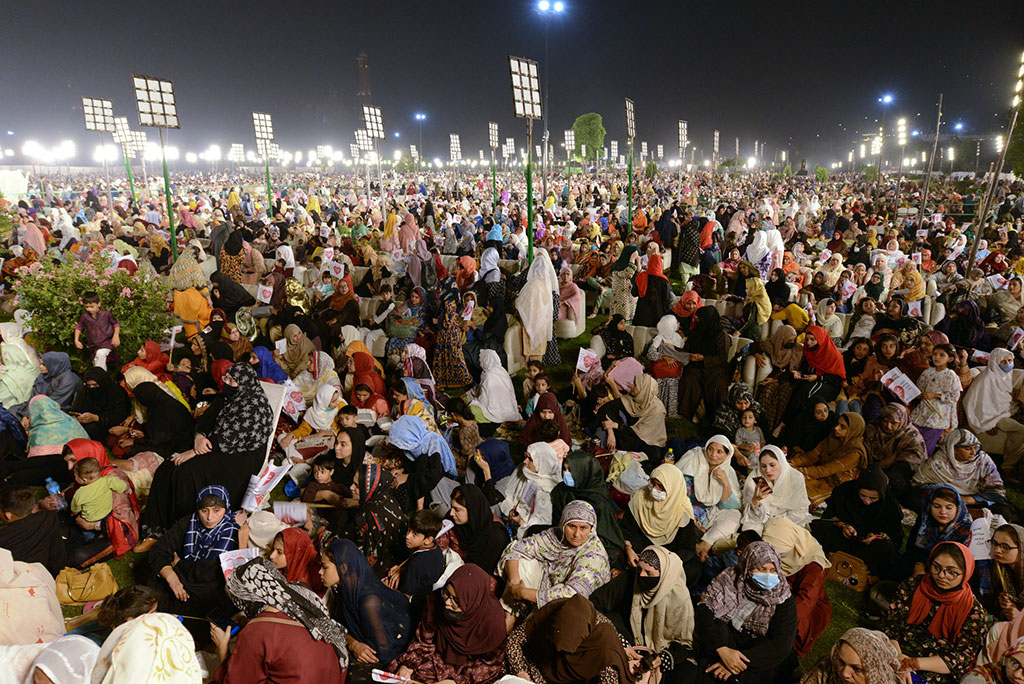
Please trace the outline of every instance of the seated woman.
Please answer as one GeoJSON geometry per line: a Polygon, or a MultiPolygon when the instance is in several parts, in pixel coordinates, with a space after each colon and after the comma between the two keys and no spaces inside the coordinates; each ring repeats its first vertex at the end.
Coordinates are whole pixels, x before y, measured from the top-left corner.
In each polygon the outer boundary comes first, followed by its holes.
{"type": "Polygon", "coordinates": [[[999,620],[1019,623],[1024,605],[1024,566],[1022,562],[1021,546],[1024,542],[1024,528],[1015,524],[1005,524],[1000,526],[993,532],[990,545],[993,564],[990,582],[975,582],[976,594],[984,607],[999,620]]]}
{"type": "Polygon", "coordinates": [[[120,424],[128,418],[131,412],[131,400],[123,387],[113,381],[107,371],[98,367],[92,367],[85,374],[82,411],[77,417],[78,422],[82,424],[91,439],[101,442],[107,442],[110,428],[120,424]]]}
{"type": "Polygon", "coordinates": [[[933,684],[959,682],[973,665],[977,654],[984,642],[987,627],[985,611],[972,592],[969,581],[974,571],[975,561],[967,547],[960,543],[946,542],[935,546],[928,555],[925,575],[910,577],[902,582],[884,619],[883,629],[899,650],[903,670],[913,671],[918,681],[933,684]]]}
{"type": "Polygon", "coordinates": [[[773,445],[766,445],[759,454],[758,465],[748,476],[745,482],[742,495],[743,509],[741,524],[742,530],[754,530],[760,534],[768,520],[774,517],[786,517],[799,526],[805,526],[811,521],[810,506],[803,475],[787,463],[785,452],[773,445]]]}
{"type": "MultiPolygon", "coordinates": [[[[987,508],[1007,519],[1013,515],[1007,500],[1005,487],[997,466],[990,456],[982,450],[978,438],[967,429],[957,428],[950,431],[936,449],[934,454],[915,472],[912,482],[917,488],[928,485],[945,484],[955,489],[969,508],[987,508]]],[[[918,495],[923,490],[917,489],[918,495]]]]}
{"type": "Polygon", "coordinates": [[[679,458],[675,465],[683,474],[698,533],[702,535],[696,547],[696,552],[701,562],[705,561],[714,543],[729,537],[739,529],[740,519],[740,497],[741,491],[736,474],[731,464],[734,448],[730,440],[722,435],[715,435],[708,440],[703,448],[697,447],[689,450],[679,458]]]}
{"type": "Polygon", "coordinates": [[[906,564],[900,560],[899,550],[903,540],[902,513],[895,495],[888,487],[886,475],[877,464],[862,472],[858,479],[841,484],[832,491],[821,519],[811,521],[810,530],[827,552],[840,551],[864,560],[870,575],[889,580],[899,580],[907,574],[906,564]]]}
{"type": "Polygon", "coordinates": [[[391,417],[396,419],[404,415],[414,415],[422,419],[430,431],[439,433],[432,408],[427,400],[423,388],[413,379],[404,377],[390,382],[388,387],[391,400],[391,417]]]}
{"type": "Polygon", "coordinates": [[[831,402],[838,396],[846,379],[844,361],[841,353],[823,328],[812,324],[806,329],[803,346],[803,362],[798,372],[793,376],[798,380],[783,417],[786,423],[792,423],[794,418],[804,412],[811,401],[817,399],[831,402]]]}
{"type": "Polygon", "coordinates": [[[599,335],[605,346],[605,354],[602,358],[602,365],[606,370],[612,362],[619,359],[633,356],[633,338],[626,329],[627,322],[624,316],[620,314],[613,314],[606,323],[594,329],[595,334],[599,335]]]}
{"type": "Polygon", "coordinates": [[[651,546],[640,552],[637,566],[626,570],[594,592],[591,599],[598,613],[610,619],[623,642],[630,644],[627,651],[641,654],[649,652],[656,654],[654,666],[665,677],[682,666],[689,654],[693,638],[694,612],[681,559],[675,554],[659,546],[651,546]]]}
{"type": "Polygon", "coordinates": [[[44,395],[52,399],[65,411],[71,409],[83,385],[82,380],[72,371],[70,357],[65,352],[44,352],[40,358],[40,367],[42,374],[35,379],[32,390],[32,395],[44,395]]]}
{"type": "Polygon", "coordinates": [[[688,681],[707,683],[723,680],[743,683],[783,681],[788,673],[783,671],[792,652],[798,626],[796,604],[782,570],[782,562],[777,551],[766,542],[752,542],[740,552],[738,564],[722,571],[709,585],[696,609],[695,644],[696,670],[688,681]]]}
{"type": "MultiPolygon", "coordinates": [[[[12,683],[21,682],[28,684],[91,684],[92,674],[100,649],[96,642],[89,638],[75,634],[68,634],[48,644],[39,644],[42,649],[32,662],[24,676],[17,679],[3,679],[12,683]]],[[[0,675],[9,675],[9,671],[0,669],[0,675]]]]}
{"type": "Polygon", "coordinates": [[[657,395],[657,383],[654,377],[641,373],[634,378],[633,385],[627,394],[622,394],[613,379],[606,376],[606,383],[614,399],[602,408],[601,415],[605,416],[601,424],[607,433],[605,445],[609,450],[643,451],[649,458],[648,465],[658,461],[667,439],[665,424],[666,409],[657,395]],[[618,422],[609,416],[621,416],[624,411],[625,418],[618,422]]]}
{"type": "Polygon", "coordinates": [[[403,461],[404,475],[398,478],[400,484],[408,484],[408,494],[410,502],[425,499],[446,475],[453,478],[458,477],[455,458],[448,444],[438,433],[430,431],[422,419],[417,416],[405,415],[397,419],[392,425],[388,435],[388,443],[404,452],[406,457],[403,461]]]}
{"type": "Polygon", "coordinates": [[[161,593],[159,608],[163,611],[200,617],[215,616],[222,619],[230,617],[236,612],[224,593],[224,577],[219,560],[220,553],[238,548],[238,526],[229,508],[229,497],[225,488],[219,485],[209,485],[201,490],[195,504],[195,511],[192,515],[183,517],[167,530],[152,548],[148,558],[150,574],[148,585],[161,593]]]}
{"type": "MultiPolygon", "coordinates": [[[[319,573],[320,565],[319,556],[308,534],[300,528],[288,527],[275,535],[271,544],[271,551],[268,558],[289,583],[301,583],[306,585],[319,595],[324,593],[324,587],[319,573]]],[[[240,547],[245,547],[241,542],[241,535],[246,528],[245,524],[240,531],[240,547]]]]}
{"type": "Polygon", "coordinates": [[[196,647],[193,638],[177,616],[160,612],[141,615],[118,626],[103,643],[92,674],[92,682],[103,684],[114,684],[118,682],[141,682],[161,680],[170,684],[186,683],[193,684],[202,681],[201,669],[195,653],[196,647]]]}
{"type": "Polygon", "coordinates": [[[864,419],[858,414],[849,412],[840,416],[830,435],[814,449],[808,452],[794,448],[795,455],[789,459],[789,464],[804,476],[806,489],[811,506],[817,506],[826,500],[837,485],[855,478],[859,470],[867,465],[867,453],[863,443],[864,419]]]}
{"type": "Polygon", "coordinates": [[[897,337],[891,333],[881,333],[874,347],[874,352],[868,359],[859,375],[850,379],[847,389],[847,397],[860,403],[862,407],[860,411],[866,419],[871,420],[878,416],[882,408],[893,400],[893,395],[881,383],[882,376],[900,364],[901,360],[902,348],[897,337]]]}
{"type": "MultiPolygon", "coordinates": [[[[340,426],[337,419],[340,406],[344,405],[339,389],[332,385],[323,385],[318,390],[311,406],[304,412],[299,425],[295,430],[283,434],[277,441],[281,446],[286,448],[294,442],[300,441],[308,437],[332,437],[340,426]]],[[[296,458],[293,452],[292,459],[296,458]]]]}
{"type": "Polygon", "coordinates": [[[950,484],[928,486],[922,497],[923,504],[920,509],[917,520],[909,533],[906,554],[909,560],[914,562],[914,575],[926,572],[925,562],[936,545],[945,542],[954,542],[965,545],[970,545],[972,517],[959,494],[950,484]]]}
{"type": "Polygon", "coordinates": [[[763,408],[762,420],[767,430],[773,430],[781,422],[787,405],[797,381],[795,375],[801,366],[803,347],[799,342],[796,330],[792,326],[784,325],[776,329],[769,338],[755,342],[752,346],[753,353],[744,363],[744,380],[756,388],[755,397],[763,408]]]}
{"type": "Polygon", "coordinates": [[[798,626],[794,649],[797,657],[804,657],[810,653],[816,640],[828,626],[831,615],[831,605],[825,590],[826,570],[831,566],[821,546],[806,528],[799,527],[786,518],[772,518],[765,526],[761,539],[773,546],[780,556],[783,571],[795,600],[798,626]]]}
{"type": "Polygon", "coordinates": [[[376,576],[360,550],[350,540],[336,539],[324,550],[321,560],[321,577],[326,588],[336,587],[331,616],[347,629],[346,642],[349,653],[362,663],[390,662],[403,653],[409,642],[413,625],[408,598],[384,585],[376,576]]]}
{"type": "Polygon", "coordinates": [[[603,684],[625,684],[635,681],[636,662],[631,662],[612,623],[595,609],[587,599],[577,594],[569,598],[556,600],[536,611],[507,636],[505,669],[523,679],[540,684],[548,682],[582,682],[599,681],[603,684]]]}
{"type": "Polygon", "coordinates": [[[505,614],[491,590],[491,576],[477,565],[467,564],[456,569],[440,593],[434,593],[426,604],[426,610],[406,651],[386,668],[400,676],[423,682],[451,682],[455,684],[490,684],[501,676],[505,655],[505,614]]]}
{"type": "Polygon", "coordinates": [[[354,541],[379,577],[385,576],[404,538],[407,527],[405,515],[395,493],[392,475],[375,462],[359,464],[357,480],[359,495],[355,509],[343,509],[337,512],[330,528],[340,537],[354,541]]]}
{"type": "Polygon", "coordinates": [[[1008,649],[1003,651],[996,661],[977,665],[969,671],[967,675],[961,680],[959,684],[1011,684],[1019,679],[1019,674],[1024,668],[1024,637],[1021,637],[1011,644],[1008,649]]]}
{"type": "Polygon", "coordinates": [[[1015,412],[1014,400],[1015,392],[1013,376],[1014,356],[1011,351],[1001,348],[992,350],[986,366],[975,378],[963,395],[962,404],[967,420],[967,426],[979,438],[982,448],[993,453],[1002,452],[1003,458],[1001,466],[1004,477],[1012,481],[1017,478],[1017,472],[1021,459],[1024,455],[1024,426],[1014,418],[1015,412]]]}
{"type": "Polygon", "coordinates": [[[522,540],[515,541],[506,548],[498,564],[499,572],[507,581],[502,603],[509,613],[523,615],[532,608],[529,603],[541,608],[556,599],[569,597],[576,594],[586,597],[611,578],[607,553],[594,531],[597,524],[597,517],[592,505],[582,501],[572,501],[563,510],[558,526],[522,540]]]}
{"type": "Polygon", "coordinates": [[[193,432],[195,423],[189,410],[154,382],[144,382],[134,388],[134,400],[141,410],[144,422],[138,421],[122,436],[117,445],[128,456],[144,452],[154,452],[166,459],[191,447],[190,433],[193,432]]]}
{"type": "Polygon", "coordinates": [[[678,418],[679,379],[684,367],[672,354],[682,351],[684,344],[683,339],[678,332],[678,319],[672,314],[663,317],[657,324],[658,334],[649,345],[646,354],[647,360],[651,362],[650,371],[658,385],[658,397],[666,408],[668,418],[678,418]]]}
{"type": "Polygon", "coordinates": [[[889,481],[889,491],[899,500],[909,487],[914,474],[927,457],[926,446],[922,435],[910,422],[908,410],[901,404],[893,403],[884,407],[878,417],[869,422],[866,428],[864,442],[871,463],[876,464],[882,468],[889,481]]]}
{"type": "Polygon", "coordinates": [[[697,527],[683,474],[674,464],[661,464],[651,472],[649,485],[633,494],[620,522],[625,542],[625,552],[628,565],[636,567],[639,556],[638,551],[653,545],[662,546],[678,555],[684,563],[688,582],[692,585],[699,579],[700,562],[696,555],[697,527]]]}
{"type": "Polygon", "coordinates": [[[829,654],[822,657],[800,680],[800,684],[836,684],[841,681],[850,684],[903,684],[905,680],[901,673],[902,667],[900,655],[885,633],[860,627],[856,627],[848,630],[836,641],[829,654]]]}
{"type": "Polygon", "coordinates": [[[470,484],[462,484],[454,490],[451,497],[450,519],[454,524],[454,538],[449,538],[450,547],[469,564],[477,565],[489,573],[494,574],[501,556],[510,541],[508,529],[491,513],[491,505],[483,491],[477,486],[470,484]]]}
{"type": "Polygon", "coordinates": [[[694,315],[696,322],[686,338],[683,350],[691,354],[689,362],[684,368],[680,382],[679,415],[690,420],[695,416],[699,404],[703,401],[708,422],[714,417],[719,405],[725,401],[730,379],[728,357],[730,339],[722,327],[720,314],[714,306],[703,306],[694,315]]]}
{"type": "Polygon", "coordinates": [[[900,296],[890,296],[884,313],[876,314],[876,320],[874,332],[888,331],[896,335],[902,345],[906,347],[913,345],[917,341],[923,327],[922,321],[908,315],[908,302],[900,296]]]}
{"type": "Polygon", "coordinates": [[[213,624],[210,629],[221,663],[212,680],[220,684],[232,684],[276,680],[343,681],[346,677],[349,658],[344,629],[329,617],[326,606],[309,588],[297,583],[289,583],[269,560],[257,556],[229,574],[226,585],[228,595],[248,619],[238,636],[233,653],[228,653],[230,631],[213,624]]]}
{"type": "Polygon", "coordinates": [[[298,325],[290,324],[284,329],[284,338],[287,342],[285,351],[283,354],[274,349],[273,354],[273,359],[285,372],[292,379],[307,368],[309,361],[309,356],[316,351],[315,347],[298,325]]]}
{"type": "Polygon", "coordinates": [[[513,524],[517,538],[521,539],[529,534],[548,527],[553,523],[551,493],[557,484],[562,482],[561,471],[561,464],[553,448],[545,442],[536,442],[527,447],[525,459],[513,473],[496,484],[496,488],[505,498],[500,504],[500,511],[513,524]]]}
{"type": "Polygon", "coordinates": [[[584,501],[594,508],[597,518],[596,531],[613,566],[618,567],[624,559],[620,557],[624,548],[624,540],[615,515],[615,505],[611,499],[603,470],[596,457],[583,451],[570,451],[562,462],[562,482],[556,485],[551,493],[552,509],[552,519],[561,519],[564,510],[573,501],[584,501]]]}
{"type": "Polygon", "coordinates": [[[137,350],[137,357],[122,367],[121,372],[124,373],[131,367],[138,366],[146,369],[153,373],[161,381],[165,381],[171,378],[166,368],[169,362],[169,356],[162,352],[158,343],[151,341],[147,341],[137,350]]]}
{"type": "Polygon", "coordinates": [[[82,438],[88,439],[87,433],[75,419],[63,412],[54,400],[42,395],[36,395],[28,402],[27,449],[28,459],[0,462],[0,479],[4,484],[38,486],[49,476],[62,483],[70,482],[69,474],[64,466],[62,453],[65,445],[73,439],[82,438]]]}

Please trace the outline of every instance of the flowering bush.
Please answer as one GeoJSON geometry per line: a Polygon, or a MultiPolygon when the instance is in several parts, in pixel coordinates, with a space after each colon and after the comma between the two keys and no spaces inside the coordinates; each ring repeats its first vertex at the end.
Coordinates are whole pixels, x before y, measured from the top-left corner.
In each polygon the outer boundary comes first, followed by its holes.
{"type": "Polygon", "coordinates": [[[74,328],[84,310],[80,300],[83,293],[93,290],[99,294],[102,309],[109,310],[120,325],[120,354],[124,360],[134,358],[136,350],[147,340],[162,341],[167,338],[166,329],[175,324],[175,320],[168,310],[168,287],[157,279],[145,277],[141,270],[133,276],[124,270],[112,268],[109,259],[102,255],[83,263],[70,257],[68,263],[35,263],[19,270],[19,279],[14,284],[20,307],[31,313],[30,325],[35,346],[41,351],[58,350],[67,352],[72,358],[88,364],[88,352],[74,347],[74,328]]]}

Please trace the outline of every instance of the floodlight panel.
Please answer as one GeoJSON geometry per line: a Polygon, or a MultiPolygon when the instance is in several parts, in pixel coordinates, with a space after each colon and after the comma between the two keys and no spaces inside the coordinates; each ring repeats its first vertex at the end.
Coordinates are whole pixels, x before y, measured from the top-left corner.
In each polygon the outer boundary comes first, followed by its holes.
{"type": "Polygon", "coordinates": [[[626,113],[627,133],[628,138],[631,140],[635,137],[635,110],[633,101],[627,97],[625,100],[626,113]]]}
{"type": "Polygon", "coordinates": [[[662,144],[658,144],[660,145],[657,145],[657,155],[659,159],[662,159],[664,155],[664,148],[662,144]]]}
{"type": "Polygon", "coordinates": [[[618,157],[618,143],[616,140],[612,140],[610,144],[611,152],[611,157],[618,157]]]}
{"type": "Polygon", "coordinates": [[[116,117],[114,120],[114,131],[113,136],[114,142],[123,146],[132,144],[132,137],[128,122],[126,117],[116,117]]]}
{"type": "Polygon", "coordinates": [[[86,129],[91,131],[108,132],[115,132],[112,101],[103,99],[95,98],[82,97],[83,111],[86,129]]]}
{"type": "Polygon", "coordinates": [[[542,114],[537,63],[530,60],[509,56],[510,71],[516,118],[542,119],[542,114]]]}
{"type": "Polygon", "coordinates": [[[173,84],[170,80],[161,78],[137,75],[132,75],[132,82],[137,104],[140,125],[153,127],[180,128],[180,124],[176,107],[173,84]]]}
{"type": "Polygon", "coordinates": [[[273,131],[271,115],[266,113],[252,112],[255,137],[259,140],[273,140],[274,136],[273,131]]]}
{"type": "Polygon", "coordinates": [[[416,146],[414,145],[410,145],[410,152],[411,156],[414,160],[418,160],[419,156],[419,153],[416,146]]]}
{"type": "Polygon", "coordinates": [[[353,159],[358,159],[360,149],[357,143],[351,143],[350,146],[350,153],[353,159]]]}
{"type": "Polygon", "coordinates": [[[355,136],[357,144],[360,150],[365,151],[370,151],[374,148],[367,130],[363,129],[355,131],[355,136]]]}
{"type": "Polygon", "coordinates": [[[489,122],[488,126],[489,136],[489,146],[493,149],[491,150],[498,148],[498,124],[494,122],[489,122]]]}
{"type": "Polygon", "coordinates": [[[648,146],[646,141],[642,141],[641,146],[641,155],[645,158],[648,152],[648,146]]]}
{"type": "Polygon", "coordinates": [[[379,107],[364,105],[363,110],[364,123],[369,137],[372,139],[384,139],[385,136],[382,121],[382,115],[379,107]]]}

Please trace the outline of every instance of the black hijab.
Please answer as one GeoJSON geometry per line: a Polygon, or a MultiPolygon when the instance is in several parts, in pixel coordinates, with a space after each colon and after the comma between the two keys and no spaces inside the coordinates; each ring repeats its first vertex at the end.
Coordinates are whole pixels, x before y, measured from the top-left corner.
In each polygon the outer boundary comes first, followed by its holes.
{"type": "Polygon", "coordinates": [[[899,547],[903,537],[902,514],[899,504],[888,488],[888,478],[877,463],[862,472],[856,480],[845,482],[835,488],[827,501],[827,509],[823,517],[836,519],[854,527],[861,538],[874,533],[885,534],[899,547]],[[862,489],[877,492],[881,498],[875,503],[866,506],[858,494],[862,489]]]}
{"type": "Polygon", "coordinates": [[[352,453],[349,464],[346,466],[340,459],[336,459],[333,473],[332,481],[349,487],[355,482],[358,469],[364,458],[365,452],[365,434],[358,428],[344,428],[340,431],[349,434],[352,444],[352,453]]]}
{"type": "Polygon", "coordinates": [[[167,458],[171,453],[185,451],[192,447],[195,422],[190,411],[179,401],[152,382],[146,382],[138,385],[134,390],[134,398],[147,409],[147,421],[145,425],[145,438],[134,443],[135,451],[153,450],[167,458]]]}
{"type": "Polygon", "coordinates": [[[463,525],[455,525],[454,530],[466,562],[476,564],[493,575],[502,553],[510,541],[509,533],[505,527],[493,518],[490,504],[481,489],[471,484],[463,484],[454,490],[453,499],[456,492],[461,492],[468,515],[468,522],[463,525]]]}
{"type": "Polygon", "coordinates": [[[129,396],[123,387],[113,381],[107,371],[98,367],[92,367],[84,375],[85,381],[95,381],[99,386],[95,388],[85,386],[83,410],[98,415],[100,424],[105,428],[113,426],[125,420],[131,412],[131,404],[129,396]]]}
{"type": "Polygon", "coordinates": [[[235,230],[228,237],[222,248],[228,255],[235,256],[241,253],[243,246],[243,237],[240,230],[235,230]]]}
{"type": "Polygon", "coordinates": [[[722,327],[720,314],[714,306],[707,305],[700,308],[694,313],[695,324],[686,339],[684,349],[688,352],[706,355],[716,355],[722,347],[728,348],[727,336],[722,327]]]}
{"type": "Polygon", "coordinates": [[[773,303],[779,302],[780,303],[789,302],[791,291],[786,279],[786,273],[782,268],[777,268],[772,271],[772,275],[776,277],[776,280],[770,280],[765,284],[765,288],[770,301],[773,303]]]}

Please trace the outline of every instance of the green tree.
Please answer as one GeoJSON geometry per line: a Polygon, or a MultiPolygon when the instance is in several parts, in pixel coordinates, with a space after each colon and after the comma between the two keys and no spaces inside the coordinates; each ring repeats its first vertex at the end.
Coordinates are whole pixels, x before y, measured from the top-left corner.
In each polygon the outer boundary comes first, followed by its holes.
{"type": "Polygon", "coordinates": [[[878,177],[878,169],[873,165],[869,165],[863,170],[863,174],[864,178],[867,182],[873,182],[877,181],[878,177]]]}
{"type": "Polygon", "coordinates": [[[603,125],[603,120],[600,114],[591,112],[578,116],[572,126],[575,138],[575,147],[573,151],[574,155],[578,154],[582,145],[587,145],[588,157],[593,158],[596,151],[602,149],[607,132],[603,125]]]}
{"type": "Polygon", "coordinates": [[[720,168],[737,168],[742,166],[743,162],[737,157],[729,157],[719,161],[720,168]]]}
{"type": "Polygon", "coordinates": [[[655,178],[658,172],[658,168],[657,163],[653,161],[649,161],[645,168],[644,175],[646,179],[652,180],[655,178]]]}
{"type": "Polygon", "coordinates": [[[788,164],[786,164],[782,171],[783,176],[787,178],[791,178],[793,174],[792,167],[788,164]]]}
{"type": "Polygon", "coordinates": [[[828,180],[829,176],[828,170],[823,167],[819,165],[815,169],[815,177],[817,181],[821,182],[825,182],[828,180]]]}

